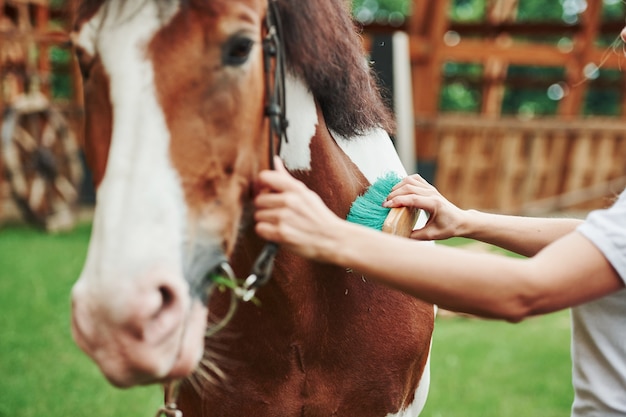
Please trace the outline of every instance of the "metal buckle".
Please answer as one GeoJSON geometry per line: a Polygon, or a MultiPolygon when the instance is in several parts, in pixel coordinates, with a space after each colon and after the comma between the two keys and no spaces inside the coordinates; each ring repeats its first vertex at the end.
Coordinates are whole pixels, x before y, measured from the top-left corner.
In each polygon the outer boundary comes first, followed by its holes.
{"type": "Polygon", "coordinates": [[[176,402],[178,397],[180,385],[180,380],[175,380],[164,385],[165,397],[165,402],[164,406],[159,409],[154,417],[183,417],[182,411],[178,409],[176,402]]]}

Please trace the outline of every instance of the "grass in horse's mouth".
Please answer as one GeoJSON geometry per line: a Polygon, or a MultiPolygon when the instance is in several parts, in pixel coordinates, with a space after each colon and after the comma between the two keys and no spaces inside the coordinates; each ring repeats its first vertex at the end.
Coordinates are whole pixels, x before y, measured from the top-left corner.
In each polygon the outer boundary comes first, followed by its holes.
{"type": "MultiPolygon", "coordinates": [[[[209,272],[206,277],[206,282],[212,282],[216,289],[222,293],[230,291],[230,304],[227,313],[223,318],[219,318],[212,326],[208,323],[205,337],[211,337],[224,328],[230,321],[234,315],[238,305],[243,299],[241,294],[245,293],[244,285],[244,281],[236,278],[222,275],[214,272],[209,272]]],[[[257,306],[261,305],[260,300],[254,296],[246,300],[253,303],[257,306]]],[[[207,303],[210,296],[209,292],[207,295],[207,303]]]]}
{"type": "MultiPolygon", "coordinates": [[[[232,279],[223,275],[214,273],[209,273],[206,278],[213,283],[220,292],[233,291],[236,293],[240,290],[244,290],[243,289],[244,280],[240,279],[232,279]]],[[[259,307],[261,304],[260,300],[255,296],[249,300],[259,307]]]]}

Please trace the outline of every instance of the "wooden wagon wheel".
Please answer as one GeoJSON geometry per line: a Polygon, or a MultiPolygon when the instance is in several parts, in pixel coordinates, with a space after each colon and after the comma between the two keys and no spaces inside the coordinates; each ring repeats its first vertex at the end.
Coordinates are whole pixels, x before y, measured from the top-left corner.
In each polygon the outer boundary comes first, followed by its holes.
{"type": "Polygon", "coordinates": [[[2,142],[2,157],[13,197],[25,218],[30,222],[49,231],[57,231],[67,229],[75,224],[75,206],[78,200],[78,191],[83,174],[78,145],[75,137],[63,116],[57,111],[51,108],[46,98],[41,95],[23,96],[4,112],[1,134],[2,142]]]}

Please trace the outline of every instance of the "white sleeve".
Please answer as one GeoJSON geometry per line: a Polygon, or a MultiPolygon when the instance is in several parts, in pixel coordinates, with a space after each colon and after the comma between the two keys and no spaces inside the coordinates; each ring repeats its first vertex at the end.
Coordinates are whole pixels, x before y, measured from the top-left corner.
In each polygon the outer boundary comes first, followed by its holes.
{"type": "Polygon", "coordinates": [[[603,254],[626,283],[626,189],[619,197],[612,207],[591,212],[584,223],[579,226],[577,230],[591,241],[603,254]]]}

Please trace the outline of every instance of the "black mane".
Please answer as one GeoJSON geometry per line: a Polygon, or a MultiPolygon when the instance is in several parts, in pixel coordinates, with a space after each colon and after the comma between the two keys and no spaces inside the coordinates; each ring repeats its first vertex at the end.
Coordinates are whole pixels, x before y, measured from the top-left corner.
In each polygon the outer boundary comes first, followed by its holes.
{"type": "Polygon", "coordinates": [[[379,127],[391,132],[393,128],[393,120],[387,106],[383,103],[378,87],[366,60],[361,39],[357,33],[345,0],[277,0],[282,20],[288,67],[305,81],[320,105],[329,128],[345,137],[360,135],[373,128],[379,127]]]}

